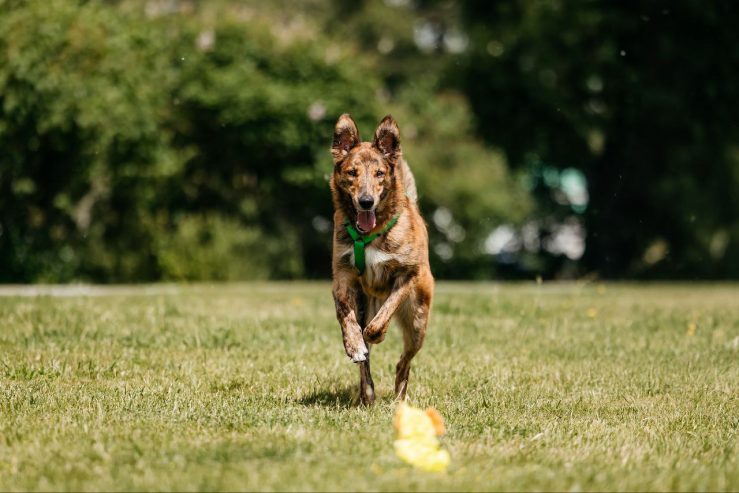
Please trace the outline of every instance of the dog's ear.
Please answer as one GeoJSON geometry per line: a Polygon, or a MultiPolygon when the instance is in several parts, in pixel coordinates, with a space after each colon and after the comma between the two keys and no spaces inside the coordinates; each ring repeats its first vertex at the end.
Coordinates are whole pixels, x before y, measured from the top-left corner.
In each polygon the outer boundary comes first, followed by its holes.
{"type": "Polygon", "coordinates": [[[387,115],[383,119],[376,130],[373,144],[388,160],[392,165],[396,164],[401,154],[399,130],[397,124],[391,115],[387,115]]]}
{"type": "Polygon", "coordinates": [[[332,149],[331,151],[335,165],[342,161],[348,154],[351,149],[360,143],[359,133],[355,122],[349,114],[345,113],[340,116],[336,123],[334,131],[332,149]]]}

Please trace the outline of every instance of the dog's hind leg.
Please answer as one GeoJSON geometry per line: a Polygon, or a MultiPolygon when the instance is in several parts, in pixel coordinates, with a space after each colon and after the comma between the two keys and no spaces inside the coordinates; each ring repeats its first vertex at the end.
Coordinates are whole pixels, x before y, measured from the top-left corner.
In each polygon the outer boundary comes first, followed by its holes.
{"type": "MultiPolygon", "coordinates": [[[[375,401],[375,394],[374,385],[371,374],[370,365],[371,344],[367,344],[367,348],[368,352],[366,356],[366,360],[359,364],[360,380],[359,399],[361,404],[367,406],[372,405],[375,401]]],[[[362,307],[362,316],[361,325],[363,329],[369,321],[373,319],[378,310],[381,305],[375,298],[364,296],[362,307]]]]}
{"type": "Polygon", "coordinates": [[[397,317],[403,333],[404,349],[396,368],[395,390],[396,400],[405,400],[407,391],[411,365],[411,361],[422,347],[429,319],[432,291],[418,285],[412,294],[406,299],[398,312],[397,317]]]}
{"type": "Polygon", "coordinates": [[[361,404],[367,406],[374,404],[375,398],[374,384],[372,379],[370,367],[370,361],[371,345],[367,344],[368,351],[366,360],[359,364],[360,380],[360,386],[359,399],[361,404]]]}

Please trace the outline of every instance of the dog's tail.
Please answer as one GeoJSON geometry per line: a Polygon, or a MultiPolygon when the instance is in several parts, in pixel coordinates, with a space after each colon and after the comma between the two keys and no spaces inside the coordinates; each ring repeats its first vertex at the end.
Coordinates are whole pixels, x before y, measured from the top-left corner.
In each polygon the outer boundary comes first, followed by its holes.
{"type": "Polygon", "coordinates": [[[406,196],[414,202],[417,202],[417,190],[414,177],[405,159],[402,159],[400,168],[402,180],[404,185],[405,191],[406,196]]]}

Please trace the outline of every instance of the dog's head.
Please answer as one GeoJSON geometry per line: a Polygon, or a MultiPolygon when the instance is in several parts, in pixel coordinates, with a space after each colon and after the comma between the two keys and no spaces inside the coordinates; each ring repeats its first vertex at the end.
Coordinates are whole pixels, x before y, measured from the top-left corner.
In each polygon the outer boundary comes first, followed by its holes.
{"type": "Polygon", "coordinates": [[[394,185],[394,171],[401,157],[399,130],[392,116],[388,115],[380,123],[376,131],[372,142],[361,142],[357,126],[349,114],[342,114],[335,125],[332,149],[334,164],[334,186],[350,198],[356,224],[357,229],[364,233],[370,232],[376,225],[376,211],[383,206],[383,202],[394,185]]]}

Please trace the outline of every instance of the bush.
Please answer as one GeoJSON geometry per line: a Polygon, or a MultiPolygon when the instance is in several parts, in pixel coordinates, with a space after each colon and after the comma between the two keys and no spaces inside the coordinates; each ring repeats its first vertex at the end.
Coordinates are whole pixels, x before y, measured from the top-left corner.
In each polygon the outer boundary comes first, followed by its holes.
{"type": "Polygon", "coordinates": [[[116,279],[153,278],[152,263],[147,247],[151,236],[146,219],[156,202],[156,194],[163,181],[179,171],[177,156],[169,146],[159,120],[166,109],[172,73],[161,53],[167,45],[148,25],[92,3],[75,6],[73,2],[53,0],[48,2],[22,2],[6,5],[0,21],[0,149],[0,225],[2,233],[0,279],[7,281],[60,281],[80,276],[116,279]]]}
{"type": "Polygon", "coordinates": [[[330,235],[316,236],[311,223],[317,213],[327,215],[330,205],[325,177],[331,166],[327,150],[335,116],[350,107],[363,119],[373,114],[373,78],[346,58],[326,57],[327,43],[278,42],[263,26],[227,16],[208,26],[196,16],[172,15],[148,19],[138,8],[121,11],[102,3],[53,0],[46,2],[2,2],[4,13],[0,20],[0,218],[0,281],[64,281],[75,279],[118,281],[208,277],[294,277],[304,274],[305,254],[328,249],[330,235]],[[213,226],[213,243],[165,246],[170,234],[179,241],[191,239],[213,226]],[[263,244],[259,262],[243,262],[239,249],[227,246],[263,244]],[[202,265],[174,267],[173,262],[206,255],[202,265]],[[254,272],[238,268],[218,276],[217,265],[250,265],[254,272]],[[203,33],[212,38],[209,47],[202,42],[203,33]]]}
{"type": "MultiPolygon", "coordinates": [[[[276,245],[264,245],[263,235],[259,229],[245,227],[232,218],[217,216],[202,216],[188,215],[179,219],[172,235],[160,236],[156,252],[163,279],[179,281],[186,280],[221,280],[267,279],[273,274],[270,261],[276,245]]],[[[299,258],[286,257],[286,270],[299,270],[299,258]]]]}

